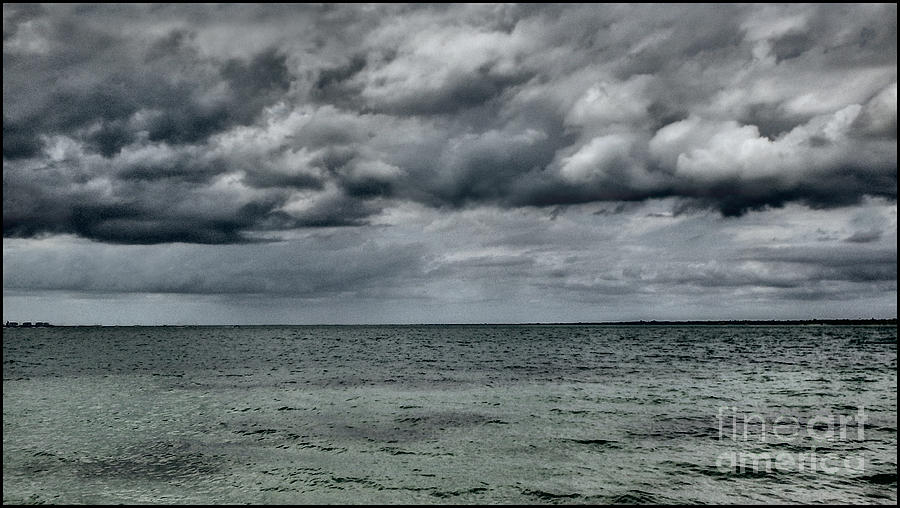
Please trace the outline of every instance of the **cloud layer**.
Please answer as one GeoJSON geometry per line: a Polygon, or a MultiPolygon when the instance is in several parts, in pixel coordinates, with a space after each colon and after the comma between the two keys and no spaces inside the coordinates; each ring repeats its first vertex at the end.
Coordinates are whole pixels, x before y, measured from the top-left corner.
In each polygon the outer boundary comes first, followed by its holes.
{"type": "Polygon", "coordinates": [[[406,205],[371,218],[373,225],[363,228],[320,228],[303,230],[287,241],[233,245],[109,245],[68,236],[39,239],[9,239],[4,242],[4,317],[13,320],[37,319],[79,324],[244,323],[514,322],[655,319],[758,319],[828,317],[893,317],[896,313],[896,203],[868,199],[858,207],[812,210],[797,204],[723,220],[716,212],[671,215],[672,200],[616,205],[575,205],[552,212],[531,208],[498,213],[488,206],[449,213],[420,205],[406,205]]]}
{"type": "MultiPolygon", "coordinates": [[[[485,205],[508,209],[673,198],[675,213],[711,208],[728,217],[796,202],[816,209],[858,204],[868,196],[897,200],[896,5],[496,6],[362,6],[4,5],[3,237],[30,237],[59,232],[108,243],[243,243],[274,238],[298,228],[366,225],[388,211],[413,202],[439,211],[485,205]]],[[[881,238],[876,230],[860,230],[845,240],[861,246],[881,238]]]]}

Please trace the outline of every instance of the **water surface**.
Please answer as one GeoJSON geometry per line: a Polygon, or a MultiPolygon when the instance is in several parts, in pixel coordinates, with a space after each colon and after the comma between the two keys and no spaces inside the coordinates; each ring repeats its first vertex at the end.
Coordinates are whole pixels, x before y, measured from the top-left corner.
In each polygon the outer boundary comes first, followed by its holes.
{"type": "Polygon", "coordinates": [[[3,502],[8,503],[736,503],[814,502],[897,503],[897,330],[895,326],[434,326],[102,327],[5,329],[3,333],[3,502]]]}

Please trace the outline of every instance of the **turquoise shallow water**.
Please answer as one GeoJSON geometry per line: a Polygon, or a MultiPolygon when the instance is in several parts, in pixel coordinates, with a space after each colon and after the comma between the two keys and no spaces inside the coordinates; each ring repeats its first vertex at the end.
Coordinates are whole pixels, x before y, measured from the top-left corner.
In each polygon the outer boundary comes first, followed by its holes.
{"type": "Polygon", "coordinates": [[[897,335],[895,326],[543,326],[402,326],[154,327],[5,329],[3,335],[3,503],[729,503],[814,502],[897,503],[897,335]]]}

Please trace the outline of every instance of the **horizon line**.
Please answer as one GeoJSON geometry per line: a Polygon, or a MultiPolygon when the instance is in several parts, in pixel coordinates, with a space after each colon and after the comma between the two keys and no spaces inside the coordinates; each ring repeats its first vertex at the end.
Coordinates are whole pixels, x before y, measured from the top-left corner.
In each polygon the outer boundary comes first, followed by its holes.
{"type": "Polygon", "coordinates": [[[695,320],[638,320],[616,321],[528,322],[435,323],[283,323],[243,324],[239,323],[199,324],[86,324],[56,324],[38,321],[19,321],[5,320],[4,328],[86,327],[256,327],[279,326],[540,326],[556,326],[571,325],[594,326],[677,325],[762,325],[771,324],[784,325],[839,324],[851,325],[858,324],[897,324],[897,317],[891,318],[820,318],[798,319],[725,319],[695,320]],[[21,326],[28,322],[31,326],[21,326]],[[35,323],[42,323],[38,327],[35,323]]]}

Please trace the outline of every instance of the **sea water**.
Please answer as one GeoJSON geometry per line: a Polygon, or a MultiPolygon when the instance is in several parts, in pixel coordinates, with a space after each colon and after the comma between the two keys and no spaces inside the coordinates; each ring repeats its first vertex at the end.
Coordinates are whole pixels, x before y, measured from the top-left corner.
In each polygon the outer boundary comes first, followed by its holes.
{"type": "Polygon", "coordinates": [[[3,503],[757,503],[798,502],[897,503],[897,332],[892,326],[430,326],[74,327],[3,330],[3,503]]]}

